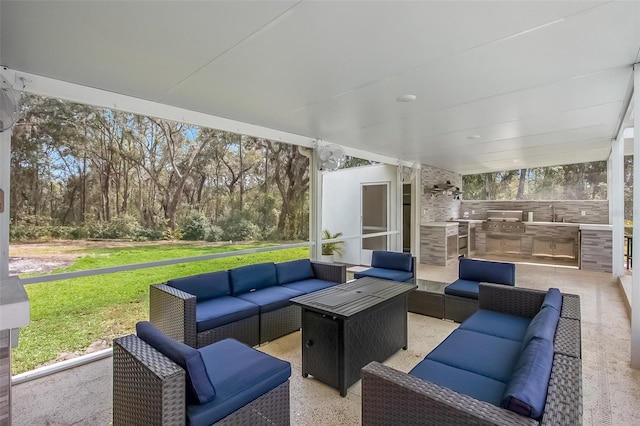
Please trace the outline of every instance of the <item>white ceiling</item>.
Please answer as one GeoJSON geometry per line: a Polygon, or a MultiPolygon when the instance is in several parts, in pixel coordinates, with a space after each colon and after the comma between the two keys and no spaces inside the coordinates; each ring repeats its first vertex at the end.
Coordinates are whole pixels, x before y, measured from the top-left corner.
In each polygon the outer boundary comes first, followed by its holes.
{"type": "Polygon", "coordinates": [[[110,2],[5,1],[0,2],[0,63],[11,69],[145,99],[410,161],[416,161],[463,174],[606,159],[620,120],[640,46],[640,2],[538,1],[410,1],[312,1],[110,2]],[[417,96],[416,102],[398,103],[395,98],[408,93],[417,96]]]}

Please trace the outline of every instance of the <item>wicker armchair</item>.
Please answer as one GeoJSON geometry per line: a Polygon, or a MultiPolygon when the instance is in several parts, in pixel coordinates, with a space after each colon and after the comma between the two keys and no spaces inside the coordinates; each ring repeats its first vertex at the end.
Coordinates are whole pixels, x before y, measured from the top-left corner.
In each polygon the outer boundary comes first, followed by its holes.
{"type": "MultiPolygon", "coordinates": [[[[137,426],[158,425],[185,425],[191,409],[187,402],[185,370],[170,359],[138,337],[132,334],[114,340],[113,349],[113,425],[137,426]]],[[[219,425],[290,425],[290,405],[289,380],[286,381],[229,414],[214,424],[219,425]]]]}
{"type": "MultiPolygon", "coordinates": [[[[481,401],[439,385],[399,371],[376,362],[371,363],[362,369],[362,424],[367,426],[398,425],[553,425],[563,426],[582,424],[582,388],[581,365],[580,306],[579,296],[564,294],[562,301],[562,309],[553,344],[554,350],[553,362],[544,413],[540,422],[486,402],[481,401]]],[[[502,285],[480,285],[479,308],[532,318],[540,308],[545,292],[502,285]]]]}

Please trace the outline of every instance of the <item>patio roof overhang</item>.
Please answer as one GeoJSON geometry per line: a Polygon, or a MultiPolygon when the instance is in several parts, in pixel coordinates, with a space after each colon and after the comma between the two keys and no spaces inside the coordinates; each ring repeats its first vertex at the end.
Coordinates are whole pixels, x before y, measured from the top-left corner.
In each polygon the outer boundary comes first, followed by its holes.
{"type": "MultiPolygon", "coordinates": [[[[395,164],[426,164],[464,174],[608,159],[620,129],[633,125],[633,114],[627,108],[633,88],[633,64],[639,60],[640,34],[640,2],[204,2],[159,2],[151,7],[148,2],[32,2],[4,1],[0,3],[0,64],[16,89],[228,130],[310,147],[318,140],[343,146],[349,155],[395,164]],[[415,102],[398,102],[399,95],[415,94],[415,102]]],[[[635,351],[640,358],[640,317],[634,320],[635,351]]],[[[8,220],[0,228],[0,241],[8,241],[8,220]]]]}
{"type": "Polygon", "coordinates": [[[640,4],[636,2],[490,2],[308,2],[286,1],[237,2],[141,2],[3,1],[0,5],[0,64],[16,71],[12,81],[16,88],[37,92],[43,89],[43,77],[98,89],[264,129],[266,133],[282,132],[311,141],[318,139],[363,152],[430,165],[463,174],[607,159],[623,117],[631,86],[632,64],[637,61],[640,42],[640,4]],[[416,95],[415,102],[397,102],[401,95],[416,95]]]}

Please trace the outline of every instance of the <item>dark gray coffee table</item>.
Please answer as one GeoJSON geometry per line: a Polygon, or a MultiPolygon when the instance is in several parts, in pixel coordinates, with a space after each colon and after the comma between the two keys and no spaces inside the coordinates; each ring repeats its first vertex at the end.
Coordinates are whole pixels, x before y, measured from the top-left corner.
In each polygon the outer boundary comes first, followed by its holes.
{"type": "Polygon", "coordinates": [[[450,283],[419,279],[415,279],[417,287],[414,292],[410,293],[408,303],[408,311],[411,312],[434,317],[441,319],[445,318],[444,311],[444,289],[450,283]]]}
{"type": "Polygon", "coordinates": [[[305,378],[310,374],[319,380],[339,390],[341,396],[346,396],[348,387],[360,379],[360,369],[372,361],[383,362],[401,348],[407,349],[407,295],[417,287],[413,284],[403,283],[372,278],[363,278],[306,295],[291,298],[291,302],[302,307],[302,373],[305,378]]]}

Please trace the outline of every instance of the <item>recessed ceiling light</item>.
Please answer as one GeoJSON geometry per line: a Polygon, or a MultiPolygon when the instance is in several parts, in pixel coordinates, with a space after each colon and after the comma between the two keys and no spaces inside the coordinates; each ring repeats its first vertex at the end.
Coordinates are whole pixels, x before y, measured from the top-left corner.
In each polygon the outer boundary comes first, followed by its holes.
{"type": "Polygon", "coordinates": [[[414,95],[408,94],[404,95],[402,95],[397,98],[396,100],[399,102],[412,102],[416,100],[418,98],[414,95]]]}
{"type": "Polygon", "coordinates": [[[519,160],[515,159],[514,158],[513,163],[517,163],[518,161],[519,160]]]}
{"type": "Polygon", "coordinates": [[[479,139],[481,136],[477,134],[473,134],[475,135],[471,135],[467,136],[467,139],[473,140],[474,139],[479,139]]]}

